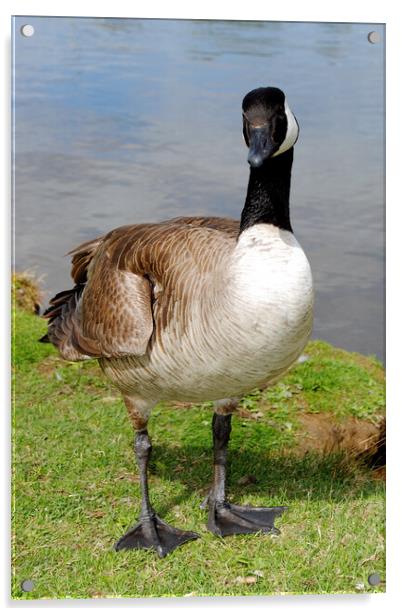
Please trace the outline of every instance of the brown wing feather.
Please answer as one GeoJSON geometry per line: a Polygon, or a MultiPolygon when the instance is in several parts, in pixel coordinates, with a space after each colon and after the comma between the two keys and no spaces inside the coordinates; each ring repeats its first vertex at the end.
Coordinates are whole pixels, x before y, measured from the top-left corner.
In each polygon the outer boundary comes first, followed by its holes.
{"type": "Polygon", "coordinates": [[[144,355],[153,333],[160,342],[160,333],[175,317],[180,322],[180,326],[185,330],[189,304],[194,286],[214,271],[217,263],[238,235],[239,221],[215,217],[182,217],[156,224],[141,224],[121,227],[112,231],[105,236],[83,244],[72,251],[72,276],[76,284],[73,290],[60,293],[53,298],[44,316],[49,319],[49,339],[57,346],[64,357],[73,360],[91,357],[116,357],[124,355],[144,355]]]}
{"type": "Polygon", "coordinates": [[[68,255],[72,255],[72,263],[71,276],[76,284],[87,282],[87,271],[90,263],[96,251],[103,241],[105,237],[100,237],[93,240],[85,242],[69,252],[68,255]]]}
{"type": "MultiPolygon", "coordinates": [[[[238,222],[222,220],[223,232],[211,225],[211,219],[196,219],[200,224],[193,224],[194,219],[176,219],[155,225],[138,225],[111,233],[107,249],[112,263],[120,269],[137,273],[149,278],[153,288],[153,304],[154,332],[156,340],[161,344],[161,332],[174,320],[175,326],[183,334],[191,317],[191,303],[194,299],[194,287],[201,296],[203,285],[206,293],[208,285],[212,284],[220,262],[226,258],[238,234],[238,222]]],[[[213,219],[212,224],[218,223],[220,219],[213,219]]]]}
{"type": "Polygon", "coordinates": [[[236,238],[238,236],[240,228],[240,224],[238,220],[220,217],[180,217],[169,220],[173,223],[189,225],[201,227],[206,227],[214,229],[226,234],[230,237],[236,238]]]}
{"type": "Polygon", "coordinates": [[[102,357],[114,357],[126,355],[135,355],[139,356],[145,354],[147,346],[153,330],[153,320],[151,307],[151,287],[148,279],[142,275],[114,267],[107,250],[99,253],[91,265],[88,282],[83,293],[81,309],[81,330],[86,339],[97,340],[102,357]]]}
{"type": "Polygon", "coordinates": [[[87,340],[83,337],[80,331],[80,312],[79,308],[81,295],[83,290],[83,285],[76,285],[73,289],[57,294],[50,302],[50,306],[44,313],[43,317],[49,320],[48,329],[48,340],[56,346],[63,358],[72,361],[87,359],[101,356],[101,352],[95,341],[87,340]]]}

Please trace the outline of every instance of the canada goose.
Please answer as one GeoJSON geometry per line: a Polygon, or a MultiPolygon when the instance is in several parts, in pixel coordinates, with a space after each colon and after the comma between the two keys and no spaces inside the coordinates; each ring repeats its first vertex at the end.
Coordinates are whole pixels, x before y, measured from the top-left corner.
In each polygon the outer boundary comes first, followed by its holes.
{"type": "Polygon", "coordinates": [[[152,408],[161,400],[216,401],[212,424],[214,472],[212,486],[207,498],[209,531],[222,536],[241,533],[276,532],[274,521],[287,507],[256,508],[232,505],[226,500],[225,487],[227,448],[231,429],[231,417],[239,397],[255,388],[277,380],[301,354],[312,329],[313,292],[310,266],[303,251],[293,235],[289,215],[289,199],[293,148],[300,130],[281,89],[265,86],[249,92],[243,100],[243,134],[249,153],[250,174],[246,199],[240,222],[225,218],[185,217],[154,224],[138,224],[116,228],[106,235],[85,243],[71,252],[74,289],[56,294],[44,316],[49,320],[48,338],[68,361],[98,358],[102,370],[121,392],[135,431],[134,448],[139,468],[142,497],[139,522],[116,543],[115,548],[153,548],[162,557],[182,543],[198,537],[196,533],[175,529],[160,519],[151,506],[148,490],[147,467],[151,451],[147,425],[152,408]]]}

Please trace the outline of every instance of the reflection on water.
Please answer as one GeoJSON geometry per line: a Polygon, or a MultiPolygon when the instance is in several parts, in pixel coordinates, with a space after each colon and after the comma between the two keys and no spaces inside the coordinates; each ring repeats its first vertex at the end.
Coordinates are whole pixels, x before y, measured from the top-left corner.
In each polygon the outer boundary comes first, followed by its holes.
{"type": "Polygon", "coordinates": [[[42,276],[48,295],[69,285],[69,265],[63,255],[75,245],[122,224],[159,220],[182,214],[210,214],[239,217],[249,176],[241,133],[241,99],[249,90],[260,85],[275,85],[283,88],[302,129],[296,148],[292,185],[292,219],[295,232],[311,260],[316,286],[316,314],[314,335],[346,348],[383,357],[384,184],[384,45],[367,42],[367,32],[377,29],[384,40],[385,30],[380,25],[58,18],[15,18],[15,156],[16,268],[33,268],[42,276]],[[33,23],[36,35],[26,39],[19,34],[21,24],[33,23]]]}

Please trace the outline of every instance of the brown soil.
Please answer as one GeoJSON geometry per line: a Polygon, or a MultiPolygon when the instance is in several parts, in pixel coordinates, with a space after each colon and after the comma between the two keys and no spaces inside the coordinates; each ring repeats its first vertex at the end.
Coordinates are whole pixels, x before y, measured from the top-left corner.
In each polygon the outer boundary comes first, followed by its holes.
{"type": "MultiPolygon", "coordinates": [[[[326,414],[301,413],[298,417],[302,426],[298,433],[298,441],[295,449],[301,456],[313,451],[325,454],[342,451],[364,460],[371,466],[378,469],[385,465],[385,435],[386,427],[385,416],[377,425],[365,420],[352,417],[339,421],[335,420],[333,416],[326,414]]],[[[380,472],[379,478],[383,476],[380,472]]]]}

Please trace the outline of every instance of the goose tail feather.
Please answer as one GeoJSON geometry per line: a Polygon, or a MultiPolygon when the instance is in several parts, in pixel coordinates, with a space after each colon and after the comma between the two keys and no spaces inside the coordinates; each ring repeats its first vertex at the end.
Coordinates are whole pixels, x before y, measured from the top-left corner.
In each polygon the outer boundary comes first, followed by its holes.
{"type": "Polygon", "coordinates": [[[94,342],[83,337],[80,332],[79,315],[79,306],[80,298],[85,287],[85,284],[79,284],[72,289],[58,294],[50,301],[50,305],[42,316],[48,320],[48,332],[45,334],[43,342],[50,342],[58,349],[62,357],[70,361],[77,361],[99,356],[100,353],[94,342]]]}
{"type": "Polygon", "coordinates": [[[41,316],[48,320],[48,332],[39,341],[44,342],[50,342],[58,349],[62,357],[70,361],[78,361],[101,356],[101,352],[96,342],[82,335],[80,324],[80,300],[88,279],[88,269],[95,254],[102,242],[103,238],[98,238],[80,245],[69,253],[72,257],[72,269],[71,274],[75,284],[74,288],[59,292],[50,300],[49,306],[41,316]]]}

